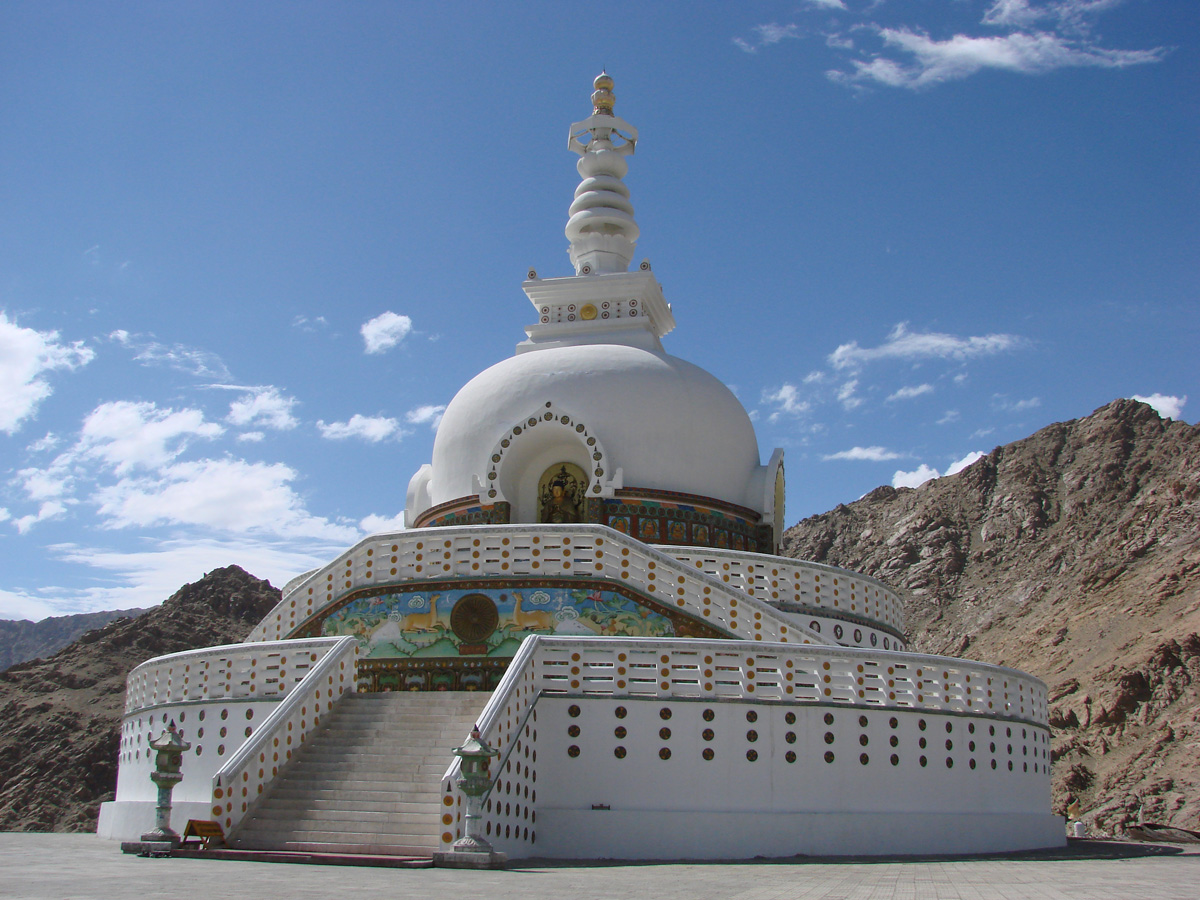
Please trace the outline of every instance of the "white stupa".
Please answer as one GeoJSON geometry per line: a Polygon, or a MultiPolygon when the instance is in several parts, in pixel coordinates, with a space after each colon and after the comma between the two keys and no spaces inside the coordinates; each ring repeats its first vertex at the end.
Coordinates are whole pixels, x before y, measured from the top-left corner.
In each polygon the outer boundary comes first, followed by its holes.
{"type": "Polygon", "coordinates": [[[749,416],[730,390],[704,369],[667,354],[661,341],[674,327],[673,313],[646,261],[630,272],[639,233],[624,177],[638,132],[613,114],[612,78],[596,78],[592,115],[570,128],[581,177],[566,228],[575,275],[542,279],[532,270],[523,287],[538,317],[512,355],[473,378],[448,404],[431,458],[408,484],[404,531],[370,536],[321,569],[298,577],[244,644],[159,657],[130,675],[116,800],[101,810],[100,833],[130,839],[155,818],[148,743],[172,720],[191,744],[176,797],[177,817],[212,820],[235,847],[396,854],[445,852],[464,836],[466,807],[452,750],[472,731],[500,751],[480,822],[481,835],[510,857],[653,858],[984,852],[1062,845],[1063,822],[1050,814],[1050,748],[1045,685],[1014,669],[905,652],[902,605],[894,591],[869,577],[776,555],[784,521],[782,450],[763,463],[749,416]]]}

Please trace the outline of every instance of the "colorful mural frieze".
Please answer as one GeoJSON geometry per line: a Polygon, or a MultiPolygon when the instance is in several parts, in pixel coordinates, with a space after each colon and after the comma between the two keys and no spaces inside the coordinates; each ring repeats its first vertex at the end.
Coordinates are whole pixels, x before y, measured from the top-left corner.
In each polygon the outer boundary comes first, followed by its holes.
{"type": "Polygon", "coordinates": [[[662,543],[757,552],[773,552],[771,526],[758,523],[751,515],[739,516],[718,509],[680,501],[652,499],[648,496],[634,495],[605,500],[602,522],[615,530],[647,543],[658,544],[662,543]]]}
{"type": "Polygon", "coordinates": [[[320,636],[356,636],[360,646],[360,660],[474,657],[510,658],[529,633],[590,636],[664,637],[677,635],[677,628],[672,618],[611,589],[560,586],[496,588],[471,586],[405,590],[354,598],[326,616],[320,626],[320,636]]]}
{"type": "Polygon", "coordinates": [[[417,527],[434,527],[489,524],[506,524],[510,521],[511,511],[510,504],[502,501],[491,505],[481,505],[475,496],[464,500],[453,501],[428,510],[419,517],[417,527]]]}

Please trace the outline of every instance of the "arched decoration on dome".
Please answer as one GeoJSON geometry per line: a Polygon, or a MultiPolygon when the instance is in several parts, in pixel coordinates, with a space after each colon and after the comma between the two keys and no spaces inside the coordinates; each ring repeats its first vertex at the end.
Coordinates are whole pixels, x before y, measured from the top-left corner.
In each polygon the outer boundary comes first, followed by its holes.
{"type": "Polygon", "coordinates": [[[539,481],[550,466],[568,464],[579,466],[587,480],[585,499],[611,498],[622,485],[621,472],[613,467],[602,441],[585,423],[547,401],[543,406],[513,424],[493,446],[484,475],[480,479],[479,499],[484,503],[510,502],[513,506],[513,521],[538,521],[540,510],[539,481]],[[519,472],[511,471],[515,456],[519,457],[519,472]]]}

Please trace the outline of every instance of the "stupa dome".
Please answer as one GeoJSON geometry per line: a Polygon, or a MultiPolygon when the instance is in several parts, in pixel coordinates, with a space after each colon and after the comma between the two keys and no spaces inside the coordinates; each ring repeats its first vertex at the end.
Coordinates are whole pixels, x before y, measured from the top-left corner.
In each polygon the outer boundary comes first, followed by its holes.
{"type": "Polygon", "coordinates": [[[590,494],[611,496],[613,489],[632,487],[705,496],[762,511],[761,465],[754,428],[742,404],[723,383],[700,367],[661,351],[622,344],[595,344],[556,347],[518,354],[487,369],[462,388],[447,407],[434,444],[428,503],[436,506],[475,493],[486,503],[490,491],[512,504],[512,521],[537,521],[537,484],[547,467],[562,461],[576,464],[590,477],[590,494]]]}

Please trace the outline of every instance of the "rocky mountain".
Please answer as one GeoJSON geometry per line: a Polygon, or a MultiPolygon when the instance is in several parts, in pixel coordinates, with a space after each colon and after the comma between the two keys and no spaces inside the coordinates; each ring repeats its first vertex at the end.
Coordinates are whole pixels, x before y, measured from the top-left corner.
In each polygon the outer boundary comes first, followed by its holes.
{"type": "Polygon", "coordinates": [[[785,555],[832,564],[872,575],[899,589],[905,599],[911,649],[1013,666],[1041,677],[1049,685],[1052,704],[1055,810],[1063,814],[1070,799],[1079,799],[1084,819],[1097,832],[1119,833],[1139,819],[1195,829],[1200,827],[1200,427],[1161,418],[1149,405],[1119,399],[1084,418],[1048,426],[1028,438],[998,448],[956,475],[935,479],[915,489],[880,487],[856,502],[802,521],[784,534],[785,555]]]}
{"type": "Polygon", "coordinates": [[[135,616],[141,613],[141,608],[52,617],[40,621],[0,619],[0,672],[18,662],[52,655],[88,631],[99,628],[116,619],[135,616]]]}
{"type": "Polygon", "coordinates": [[[196,583],[186,585],[161,605],[135,618],[118,619],[86,634],[51,657],[15,664],[0,675],[0,830],[59,831],[86,831],[94,829],[100,802],[114,798],[120,718],[123,710],[126,676],[132,668],[149,658],[166,653],[241,641],[279,600],[280,591],[233,565],[209,573],[196,583]]]}

